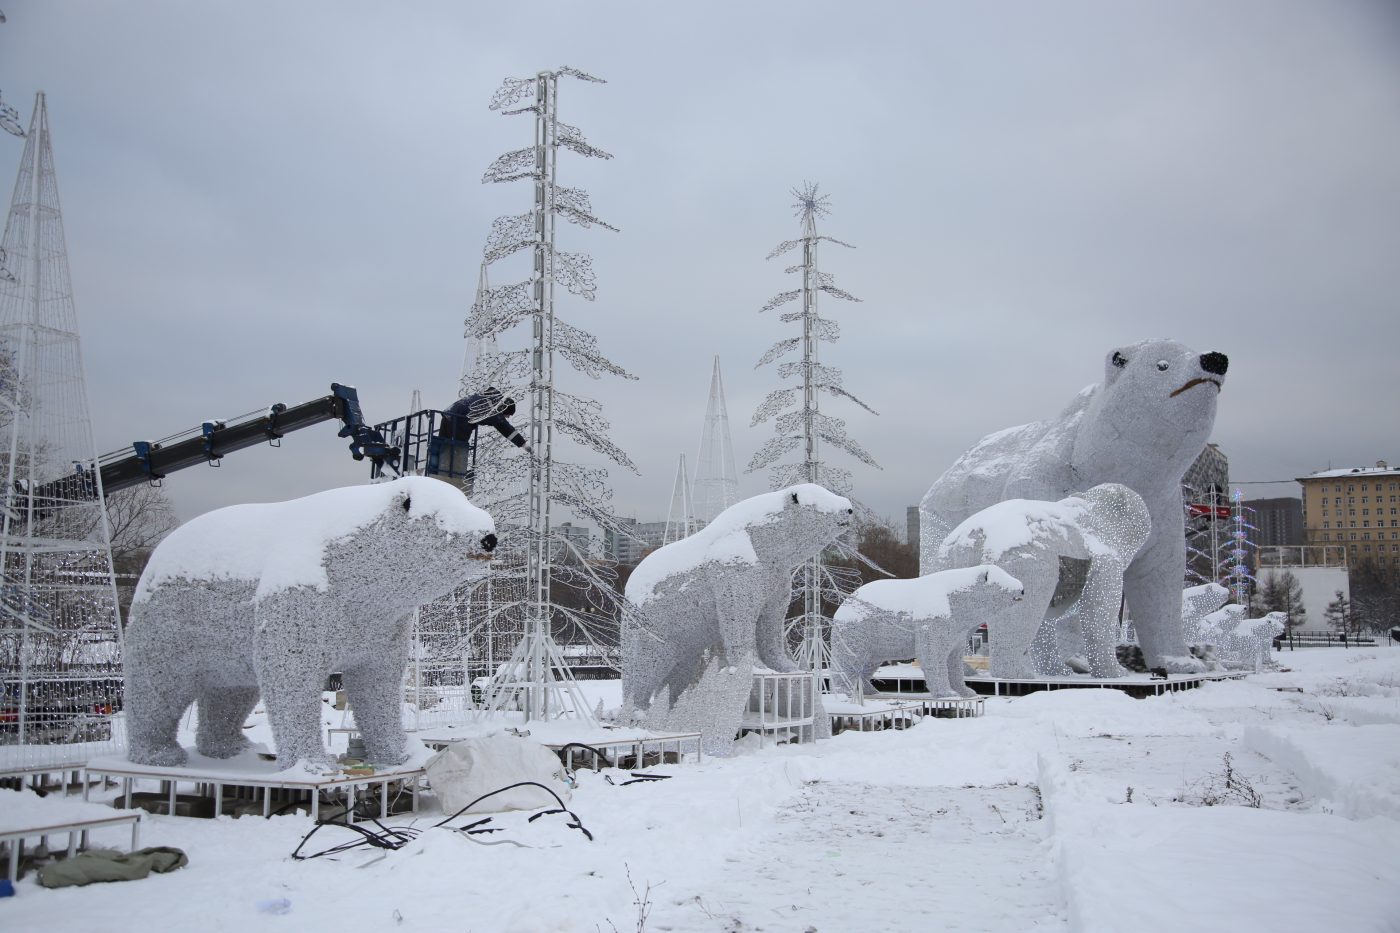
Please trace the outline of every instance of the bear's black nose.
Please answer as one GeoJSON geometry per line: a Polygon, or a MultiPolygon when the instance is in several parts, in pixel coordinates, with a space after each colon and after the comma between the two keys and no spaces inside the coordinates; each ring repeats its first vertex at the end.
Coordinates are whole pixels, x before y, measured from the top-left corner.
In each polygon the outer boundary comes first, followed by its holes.
{"type": "Polygon", "coordinates": [[[481,539],[481,545],[483,550],[488,553],[493,552],[497,544],[497,537],[493,534],[488,534],[481,539]]]}
{"type": "Polygon", "coordinates": [[[1225,375],[1228,368],[1228,357],[1224,354],[1217,352],[1212,352],[1201,355],[1200,362],[1202,369],[1207,372],[1216,375],[1225,375]]]}

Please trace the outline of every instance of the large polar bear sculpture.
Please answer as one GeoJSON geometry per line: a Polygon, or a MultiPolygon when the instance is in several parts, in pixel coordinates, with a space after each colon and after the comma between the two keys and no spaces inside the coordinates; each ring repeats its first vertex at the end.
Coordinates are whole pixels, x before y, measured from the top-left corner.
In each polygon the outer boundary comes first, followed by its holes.
{"type": "Polygon", "coordinates": [[[329,762],[321,737],[321,690],[329,673],[340,670],[370,761],[398,765],[409,755],[400,710],[413,609],[484,573],[496,541],[492,519],[451,485],[409,476],[390,483],[335,489],[283,503],[237,505],[205,514],[177,528],[156,548],[136,588],[125,637],[126,711],[131,761],[160,766],[183,766],[188,757],[177,741],[177,725],[190,703],[198,701],[197,752],[211,758],[230,758],[246,748],[242,727],[261,694],[272,729],[280,768],[302,761],[315,770],[329,762]]]}
{"type": "Polygon", "coordinates": [[[1028,678],[1051,671],[1062,651],[1055,624],[1045,621],[1059,580],[1062,559],[1087,561],[1086,579],[1071,616],[1091,674],[1096,677],[1116,677],[1125,673],[1116,660],[1117,626],[1125,570],[1151,534],[1147,506],[1138,494],[1122,484],[1108,483],[1056,502],[1005,500],[976,513],[951,531],[937,552],[941,563],[954,567],[995,564],[1023,583],[1023,600],[987,620],[991,675],[1000,678],[1028,678]]]}
{"type": "Polygon", "coordinates": [[[921,573],[941,570],[938,548],[950,531],[966,518],[991,504],[1008,499],[1055,501],[1103,482],[1122,483],[1137,492],[1148,505],[1152,525],[1151,536],[1128,568],[1123,587],[1147,665],[1185,672],[1202,670],[1203,665],[1189,654],[1181,632],[1180,598],[1185,572],[1184,523],[1180,483],[1187,468],[1202,451],[1211,432],[1229,359],[1219,352],[1199,353],[1173,340],[1154,339],[1109,352],[1103,382],[1083,390],[1056,418],[1003,430],[984,438],[935,481],[921,502],[921,573]]]}
{"type": "Polygon", "coordinates": [[[923,670],[928,693],[936,697],[976,695],[965,683],[963,667],[970,636],[982,623],[995,618],[1023,597],[1023,584],[998,567],[985,565],[962,569],[952,569],[911,579],[876,580],[863,585],[844,600],[832,619],[832,667],[834,678],[852,698],[874,689],[870,677],[881,663],[917,658],[923,670]]]}
{"type": "MultiPolygon", "coordinates": [[[[724,754],[729,750],[747,704],[755,664],[781,673],[800,670],[788,652],[783,631],[795,569],[833,544],[850,525],[854,511],[849,500],[814,484],[802,484],[744,500],[725,510],[699,532],[645,556],[628,580],[624,594],[633,610],[625,614],[622,632],[623,715],[642,718],[650,727],[703,731],[707,753],[724,754]]],[[[824,720],[818,708],[819,735],[824,720]]]]}

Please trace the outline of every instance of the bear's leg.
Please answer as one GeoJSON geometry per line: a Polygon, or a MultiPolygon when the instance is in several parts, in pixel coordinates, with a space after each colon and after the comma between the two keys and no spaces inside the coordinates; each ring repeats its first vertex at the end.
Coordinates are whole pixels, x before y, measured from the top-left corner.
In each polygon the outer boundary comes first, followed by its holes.
{"type": "Polygon", "coordinates": [[[946,656],[947,668],[947,683],[951,693],[963,697],[975,697],[977,692],[966,684],[965,676],[965,654],[970,639],[971,629],[959,632],[954,628],[954,634],[960,637],[946,656]]]}
{"type": "Polygon", "coordinates": [[[355,715],[355,722],[364,740],[368,760],[376,764],[395,765],[402,763],[409,757],[407,736],[403,728],[401,707],[403,688],[404,663],[396,656],[364,663],[345,670],[343,674],[347,697],[355,715]]]}
{"type": "Polygon", "coordinates": [[[1183,519],[1179,503],[1165,514],[1152,516],[1152,535],[1130,564],[1123,578],[1124,592],[1145,661],[1148,668],[1161,667],[1176,673],[1195,673],[1205,670],[1205,664],[1189,654],[1182,631],[1181,607],[1185,562],[1183,519]]]}
{"type": "Polygon", "coordinates": [[[789,653],[785,629],[786,611],[790,601],[790,590],[782,587],[771,594],[760,611],[755,631],[755,644],[760,662],[769,669],[782,673],[789,673],[802,670],[789,653]]]}
{"type": "Polygon", "coordinates": [[[145,664],[129,653],[126,662],[126,682],[124,702],[128,739],[128,759],[134,763],[164,767],[178,767],[186,764],[188,755],[178,742],[178,728],[181,717],[196,697],[196,682],[190,677],[163,677],[147,669],[145,664]]]}
{"type": "Polygon", "coordinates": [[[935,697],[944,697],[970,695],[972,691],[965,685],[963,665],[967,644],[967,634],[962,626],[952,619],[928,619],[926,625],[920,627],[915,637],[915,654],[924,672],[927,693],[935,697]]]}
{"type": "Polygon", "coordinates": [[[196,747],[199,753],[207,757],[222,759],[234,757],[252,744],[242,732],[248,716],[256,705],[260,695],[257,686],[243,687],[206,688],[199,692],[198,730],[196,747]]]}
{"type": "Polygon", "coordinates": [[[634,664],[628,676],[624,681],[624,712],[629,714],[633,711],[645,711],[651,707],[654,697],[657,692],[677,668],[679,659],[675,655],[676,646],[666,645],[657,645],[658,655],[639,663],[634,664]]]}
{"type": "Polygon", "coordinates": [[[1031,551],[1002,563],[1003,569],[1022,582],[1024,589],[1022,600],[998,610],[988,621],[990,674],[994,677],[1016,679],[1036,677],[1036,667],[1031,657],[1031,648],[1056,589],[1059,575],[1059,556],[1031,551]]]}
{"type": "Polygon", "coordinates": [[[1122,593],[1123,566],[1121,562],[1106,558],[1096,558],[1091,562],[1077,614],[1090,675],[1097,678],[1113,678],[1125,676],[1127,672],[1117,661],[1118,617],[1122,593]]]}
{"type": "MultiPolygon", "coordinates": [[[[769,593],[759,595],[737,590],[717,595],[715,599],[721,647],[724,655],[723,663],[747,682],[752,677],[752,667],[757,658],[757,631],[760,624],[763,604],[771,599],[773,594],[769,593]]],[[[782,623],[780,618],[776,623],[780,630],[782,623]]]]}

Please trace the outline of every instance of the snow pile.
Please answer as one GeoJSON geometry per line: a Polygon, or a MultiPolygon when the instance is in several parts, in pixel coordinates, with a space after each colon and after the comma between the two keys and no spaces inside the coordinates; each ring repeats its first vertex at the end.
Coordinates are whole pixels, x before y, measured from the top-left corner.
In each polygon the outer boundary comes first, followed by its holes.
{"type": "Polygon", "coordinates": [[[1390,724],[1351,726],[1335,723],[1319,725],[1290,725],[1286,727],[1249,726],[1243,732],[1243,745],[1293,772],[1304,792],[1321,799],[1339,815],[1355,819],[1378,816],[1400,819],[1400,725],[1390,724]]]}
{"type": "Polygon", "coordinates": [[[1400,861],[1382,854],[1400,852],[1400,824],[1390,820],[1354,821],[1322,813],[1294,813],[1234,806],[1192,807],[1156,807],[1141,803],[1115,805],[1085,801],[1074,790],[1074,776],[1061,765],[1043,763],[1041,787],[1052,828],[1056,865],[1072,928],[1083,933],[1217,933],[1271,933],[1320,930],[1393,931],[1400,912],[1400,861]]]}
{"type": "Polygon", "coordinates": [[[410,519],[429,518],[446,532],[479,537],[495,530],[491,517],[448,484],[420,477],[405,477],[393,482],[338,488],[281,503],[241,504],[209,512],[177,528],[158,545],[138,585],[134,601],[142,601],[163,584],[176,580],[261,580],[259,596],[306,585],[324,591],[329,585],[323,558],[330,544],[346,538],[379,519],[394,498],[408,491],[410,519]]]}

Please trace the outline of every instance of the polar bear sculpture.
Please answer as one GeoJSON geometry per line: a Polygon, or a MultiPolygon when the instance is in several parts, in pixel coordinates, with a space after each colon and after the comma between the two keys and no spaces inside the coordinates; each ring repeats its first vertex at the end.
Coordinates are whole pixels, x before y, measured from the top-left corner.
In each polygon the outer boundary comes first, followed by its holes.
{"type": "Polygon", "coordinates": [[[1286,631],[1287,612],[1271,612],[1261,618],[1244,620],[1236,625],[1229,640],[1231,652],[1234,658],[1243,668],[1257,672],[1267,669],[1272,663],[1272,649],[1274,641],[1286,631]]]}
{"type": "Polygon", "coordinates": [[[863,585],[844,600],[832,619],[832,677],[852,698],[874,688],[869,678],[880,664],[915,658],[923,669],[928,692],[935,697],[976,695],[964,682],[964,656],[973,631],[1022,599],[1023,588],[1020,582],[996,566],[987,565],[961,569],[952,569],[912,579],[878,580],[863,585]]]}
{"type": "Polygon", "coordinates": [[[1137,493],[1122,484],[1105,483],[1057,502],[1007,500],[985,508],[952,530],[937,551],[937,561],[945,567],[969,567],[981,564],[995,564],[1024,584],[1023,601],[988,620],[990,674],[1000,678],[1029,678],[1043,672],[1049,662],[1031,653],[1040,631],[1038,654],[1059,657],[1054,624],[1044,621],[1059,581],[1061,559],[1068,558],[1089,563],[1082,593],[1074,606],[1074,621],[1080,632],[1090,674],[1097,677],[1116,677],[1125,673],[1116,660],[1117,624],[1125,570],[1150,536],[1151,522],[1146,505],[1137,493]]]}
{"type": "Polygon", "coordinates": [[[1195,645],[1204,640],[1203,636],[1206,619],[1225,605],[1231,593],[1227,588],[1217,583],[1207,583],[1182,590],[1182,627],[1185,642],[1189,645],[1195,645]]]}
{"type": "Polygon", "coordinates": [[[938,547],[950,531],[968,516],[1006,498],[1054,501],[1099,483],[1118,482],[1135,490],[1147,504],[1152,524],[1151,536],[1128,569],[1123,586],[1147,665],[1175,671],[1200,671],[1203,665],[1190,656],[1182,636],[1179,602],[1185,571],[1184,523],[1180,483],[1186,470],[1204,448],[1212,428],[1229,359],[1218,352],[1201,354],[1175,341],[1157,339],[1114,350],[1107,356],[1104,382],[1085,389],[1054,419],[1007,429],[984,438],[935,481],[920,504],[923,574],[947,568],[939,562],[938,547]]]}
{"type": "MultiPolygon", "coordinates": [[[[853,510],[850,501],[814,484],[803,484],[749,498],[723,511],[701,531],[645,556],[628,580],[624,593],[634,611],[625,614],[622,635],[623,715],[643,715],[649,727],[696,730],[706,733],[706,752],[727,754],[747,703],[755,664],[780,672],[798,671],[785,643],[784,621],[791,596],[791,581],[794,570],[829,546],[850,526],[853,510]]],[[[818,709],[818,726],[829,726],[818,709]]]]}
{"type": "Polygon", "coordinates": [[[179,527],[156,548],[138,584],[125,637],[126,707],[130,760],[144,764],[178,767],[188,758],[176,739],[177,724],[192,702],[199,702],[197,751],[211,758],[233,757],[247,745],[242,726],[261,694],[283,770],[302,760],[315,769],[329,761],[321,737],[321,690],[329,673],[340,671],[371,761],[398,764],[408,756],[400,709],[412,610],[484,572],[496,541],[492,519],[450,485],[410,476],[390,483],[335,489],[288,502],[234,506],[207,513],[179,527]]]}

